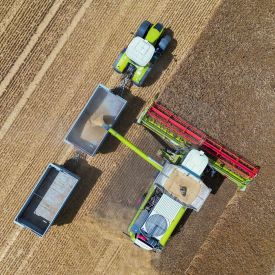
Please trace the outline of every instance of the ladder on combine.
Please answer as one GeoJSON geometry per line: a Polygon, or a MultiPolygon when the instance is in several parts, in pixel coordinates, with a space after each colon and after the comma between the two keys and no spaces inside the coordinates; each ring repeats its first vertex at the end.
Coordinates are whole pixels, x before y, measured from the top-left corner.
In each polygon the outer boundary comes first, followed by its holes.
{"type": "Polygon", "coordinates": [[[245,189],[246,185],[254,178],[256,177],[260,168],[254,165],[223,146],[208,136],[203,132],[192,126],[186,121],[180,118],[160,104],[161,103],[154,102],[151,106],[144,111],[139,118],[138,122],[142,124],[155,133],[168,143],[176,148],[182,148],[190,145],[198,147],[206,153],[209,157],[211,166],[220,173],[237,184],[240,188],[245,189]]]}

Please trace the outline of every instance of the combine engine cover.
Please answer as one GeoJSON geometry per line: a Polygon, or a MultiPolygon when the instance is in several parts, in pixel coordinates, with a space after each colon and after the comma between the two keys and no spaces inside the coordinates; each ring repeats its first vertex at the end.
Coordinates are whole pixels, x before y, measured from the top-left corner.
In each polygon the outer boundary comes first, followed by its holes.
{"type": "Polygon", "coordinates": [[[158,251],[163,249],[175,228],[185,212],[186,208],[180,203],[168,195],[163,193],[160,188],[159,188],[153,184],[150,189],[138,212],[130,225],[128,230],[131,238],[134,243],[140,247],[146,250],[151,250],[158,251]]]}

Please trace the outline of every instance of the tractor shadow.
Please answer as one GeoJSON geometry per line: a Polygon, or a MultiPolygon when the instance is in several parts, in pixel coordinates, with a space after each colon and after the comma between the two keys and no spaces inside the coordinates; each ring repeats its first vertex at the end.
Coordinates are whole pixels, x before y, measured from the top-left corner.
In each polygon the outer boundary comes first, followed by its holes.
{"type": "Polygon", "coordinates": [[[144,86],[150,86],[160,78],[162,74],[167,68],[172,61],[172,60],[176,60],[174,61],[177,62],[176,55],[172,54],[177,46],[177,41],[174,37],[174,32],[170,29],[172,28],[167,28],[164,33],[169,35],[173,38],[172,39],[168,47],[164,53],[156,62],[153,66],[152,70],[148,76],[147,80],[145,81],[144,86]]]}
{"type": "Polygon", "coordinates": [[[98,179],[102,173],[102,171],[96,168],[89,165],[86,159],[81,158],[77,160],[72,158],[72,159],[67,160],[63,166],[70,171],[74,173],[80,177],[80,180],[73,192],[65,204],[54,223],[55,225],[60,226],[71,223],[74,219],[82,205],[85,200],[95,185],[98,179]]]}
{"type": "MultiPolygon", "coordinates": [[[[125,109],[115,124],[113,128],[119,133],[123,136],[125,135],[133,123],[136,122],[136,118],[139,113],[145,105],[145,101],[139,97],[132,94],[131,94],[129,89],[124,90],[124,96],[123,96],[127,101],[127,105],[125,109]]],[[[99,153],[106,154],[112,152],[116,150],[120,143],[117,139],[110,135],[108,135],[104,141],[102,145],[99,150],[99,153]]]]}

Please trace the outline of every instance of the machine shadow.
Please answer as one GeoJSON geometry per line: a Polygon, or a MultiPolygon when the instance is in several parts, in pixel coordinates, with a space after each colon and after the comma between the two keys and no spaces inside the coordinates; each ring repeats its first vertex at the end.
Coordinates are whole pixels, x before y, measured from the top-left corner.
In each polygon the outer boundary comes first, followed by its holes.
{"type": "Polygon", "coordinates": [[[156,62],[153,66],[152,70],[144,84],[144,86],[150,86],[160,78],[162,74],[167,68],[173,59],[177,62],[176,55],[173,54],[173,52],[177,46],[177,41],[178,40],[174,39],[174,34],[170,27],[165,30],[165,33],[171,36],[172,38],[170,44],[164,53],[156,62]]]}
{"type": "MultiPolygon", "coordinates": [[[[122,135],[124,136],[127,132],[133,123],[136,122],[136,118],[139,113],[144,106],[145,105],[145,101],[139,97],[134,95],[130,93],[130,90],[126,89],[124,92],[124,99],[126,99],[128,103],[125,109],[120,116],[113,128],[117,131],[122,135]]],[[[99,150],[99,153],[106,154],[115,151],[120,143],[118,140],[110,135],[108,135],[104,141],[102,145],[99,150]]]]}
{"type": "Polygon", "coordinates": [[[182,218],[176,227],[171,236],[174,236],[181,232],[182,229],[188,220],[193,211],[192,209],[188,208],[184,214],[182,218]]]}
{"type": "Polygon", "coordinates": [[[70,159],[65,162],[64,167],[77,175],[81,178],[78,184],[61,211],[54,223],[55,225],[60,226],[71,223],[74,219],[79,210],[86,198],[89,194],[96,183],[98,179],[102,173],[102,171],[96,168],[89,165],[86,159],[79,158],[81,159],[70,159]]]}
{"type": "Polygon", "coordinates": [[[215,195],[218,191],[223,183],[225,179],[225,177],[224,176],[217,172],[213,175],[213,171],[211,168],[207,168],[205,172],[203,174],[201,178],[203,182],[204,182],[206,186],[212,189],[211,193],[215,195]]]}

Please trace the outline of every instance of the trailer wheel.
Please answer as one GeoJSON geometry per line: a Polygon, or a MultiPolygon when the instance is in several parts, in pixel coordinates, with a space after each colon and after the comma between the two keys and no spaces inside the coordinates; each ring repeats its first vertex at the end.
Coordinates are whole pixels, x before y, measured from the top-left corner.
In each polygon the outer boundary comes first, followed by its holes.
{"type": "Polygon", "coordinates": [[[136,38],[137,37],[145,38],[146,35],[149,30],[149,29],[152,25],[149,21],[145,20],[147,21],[143,21],[135,34],[136,38]]]}

